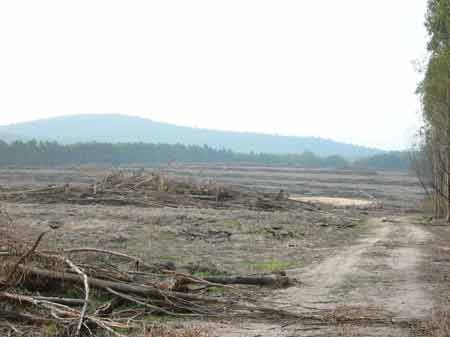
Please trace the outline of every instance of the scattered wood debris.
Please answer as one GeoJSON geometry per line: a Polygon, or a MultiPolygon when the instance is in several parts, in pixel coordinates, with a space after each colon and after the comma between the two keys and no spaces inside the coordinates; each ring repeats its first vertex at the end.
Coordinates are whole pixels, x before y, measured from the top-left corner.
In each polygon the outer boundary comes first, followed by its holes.
{"type": "Polygon", "coordinates": [[[14,187],[1,190],[0,195],[0,200],[13,202],[44,203],[98,204],[109,205],[131,205],[141,207],[171,207],[222,208],[241,208],[268,211],[281,211],[296,208],[307,208],[313,210],[313,206],[291,200],[283,193],[262,193],[245,191],[217,185],[210,182],[203,184],[192,181],[172,178],[158,173],[137,175],[120,171],[110,174],[101,181],[93,184],[70,184],[49,186],[44,188],[19,189],[14,187]]]}
{"type": "Polygon", "coordinates": [[[57,336],[88,336],[95,331],[102,330],[116,336],[122,336],[123,331],[131,332],[141,329],[145,316],[152,315],[164,315],[178,317],[233,317],[237,315],[289,317],[293,318],[299,315],[280,309],[275,309],[246,295],[238,285],[253,286],[288,287],[296,282],[283,274],[242,276],[219,276],[199,277],[188,273],[165,269],[161,266],[148,265],[139,258],[119,252],[86,247],[57,251],[40,250],[39,246],[44,239],[47,231],[40,234],[34,242],[25,242],[1,229],[0,245],[6,254],[0,255],[0,329],[3,321],[9,324],[21,324],[20,331],[24,329],[23,324],[38,337],[39,327],[51,325],[58,331],[57,336]],[[116,266],[103,264],[101,256],[106,254],[124,260],[133,262],[128,269],[120,269],[116,266]],[[220,295],[208,289],[222,289],[220,295]]]}

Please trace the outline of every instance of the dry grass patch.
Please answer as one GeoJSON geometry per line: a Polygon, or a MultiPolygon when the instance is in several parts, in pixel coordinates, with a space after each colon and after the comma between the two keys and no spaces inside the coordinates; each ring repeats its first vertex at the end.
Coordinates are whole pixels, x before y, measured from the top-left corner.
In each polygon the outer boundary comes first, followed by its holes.
{"type": "Polygon", "coordinates": [[[154,325],[149,327],[146,327],[141,337],[207,337],[211,336],[207,329],[195,327],[191,327],[175,328],[166,326],[158,325],[154,325]]]}
{"type": "Polygon", "coordinates": [[[433,312],[432,318],[428,321],[422,322],[417,326],[415,330],[417,336],[436,337],[450,337],[450,311],[447,309],[438,309],[433,312]]]}
{"type": "Polygon", "coordinates": [[[328,312],[324,313],[323,317],[324,321],[332,322],[336,324],[342,324],[342,326],[348,324],[352,324],[360,322],[379,323],[390,323],[392,315],[381,308],[376,306],[360,307],[350,306],[346,306],[342,305],[344,306],[339,306],[332,310],[328,312]]]}

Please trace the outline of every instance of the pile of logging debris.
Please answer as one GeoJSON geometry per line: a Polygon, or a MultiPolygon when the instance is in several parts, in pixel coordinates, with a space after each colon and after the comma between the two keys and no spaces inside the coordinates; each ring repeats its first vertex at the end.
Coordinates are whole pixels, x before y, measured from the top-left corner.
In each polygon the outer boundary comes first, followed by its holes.
{"type": "Polygon", "coordinates": [[[164,269],[163,265],[149,265],[140,259],[120,252],[103,250],[95,248],[81,248],[58,251],[49,251],[38,248],[48,232],[42,232],[34,242],[25,242],[12,236],[10,231],[0,225],[0,336],[67,337],[97,336],[188,337],[208,337],[207,332],[197,328],[180,333],[173,333],[164,326],[154,323],[149,327],[149,322],[155,322],[156,317],[170,317],[183,319],[194,318],[204,318],[213,319],[252,318],[260,320],[269,320],[288,325],[301,323],[316,328],[331,324],[336,325],[345,324],[410,326],[412,322],[399,320],[394,322],[391,316],[377,309],[363,311],[359,308],[318,309],[304,306],[309,311],[277,309],[287,304],[265,301],[249,292],[252,286],[287,287],[297,283],[283,274],[240,277],[224,276],[201,277],[171,269],[164,269]],[[105,254],[129,263],[125,264],[106,262],[105,254]]]}
{"type": "Polygon", "coordinates": [[[42,232],[34,242],[25,242],[13,235],[5,227],[0,229],[0,334],[16,332],[21,335],[42,336],[51,328],[53,336],[123,336],[141,329],[143,323],[149,315],[161,315],[179,317],[216,317],[220,318],[237,316],[296,317],[298,315],[282,310],[273,309],[273,306],[259,301],[246,294],[251,286],[287,287],[295,282],[282,274],[274,275],[240,276],[221,276],[201,277],[176,270],[173,266],[159,265],[150,265],[139,258],[120,252],[85,247],[67,250],[53,251],[40,249],[48,231],[42,232]]]}
{"type": "Polygon", "coordinates": [[[120,171],[109,175],[101,181],[90,185],[72,184],[58,185],[41,188],[19,189],[15,188],[3,189],[0,193],[0,200],[12,202],[45,203],[99,204],[106,205],[131,205],[141,207],[171,207],[222,208],[240,208],[261,210],[265,211],[286,210],[300,207],[313,210],[314,206],[293,201],[279,193],[262,193],[243,191],[210,183],[206,184],[196,183],[192,181],[172,178],[156,173],[137,175],[120,171]]]}

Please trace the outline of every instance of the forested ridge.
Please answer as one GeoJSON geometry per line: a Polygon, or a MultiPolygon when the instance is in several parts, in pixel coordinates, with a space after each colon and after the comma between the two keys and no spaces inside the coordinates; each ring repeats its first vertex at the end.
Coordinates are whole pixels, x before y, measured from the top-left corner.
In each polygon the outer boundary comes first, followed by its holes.
{"type": "Polygon", "coordinates": [[[262,152],[282,155],[287,153],[300,154],[306,151],[310,151],[320,156],[340,155],[351,160],[382,153],[379,149],[369,148],[316,137],[303,137],[285,136],[247,132],[222,131],[180,126],[158,122],[149,119],[125,115],[111,114],[91,114],[66,116],[38,120],[10,125],[0,126],[0,138],[7,141],[16,140],[28,141],[34,139],[44,141],[55,141],[61,144],[69,144],[95,142],[106,143],[144,143],[185,144],[203,146],[204,144],[217,149],[225,148],[239,153],[262,152]],[[5,134],[7,138],[2,138],[5,134]]]}
{"type": "Polygon", "coordinates": [[[409,160],[406,152],[392,152],[361,159],[354,162],[349,161],[339,156],[320,157],[309,151],[299,154],[284,155],[260,153],[239,153],[224,149],[216,149],[205,145],[203,146],[175,144],[127,143],[97,143],[97,142],[62,145],[55,142],[24,141],[17,141],[10,143],[0,141],[0,167],[44,167],[91,164],[116,166],[123,165],[159,165],[175,161],[181,163],[208,163],[212,162],[237,163],[253,163],[271,165],[296,165],[313,168],[350,168],[402,170],[409,169],[409,160]]]}

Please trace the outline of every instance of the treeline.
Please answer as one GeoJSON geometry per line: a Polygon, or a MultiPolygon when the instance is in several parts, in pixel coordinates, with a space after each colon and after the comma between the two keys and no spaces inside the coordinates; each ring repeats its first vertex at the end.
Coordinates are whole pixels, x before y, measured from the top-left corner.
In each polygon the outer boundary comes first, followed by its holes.
{"type": "Polygon", "coordinates": [[[347,168],[354,167],[372,169],[389,169],[393,170],[406,169],[408,165],[405,161],[407,157],[402,153],[390,153],[364,159],[351,163],[342,157],[338,156],[319,157],[312,153],[307,151],[301,154],[279,155],[260,153],[238,153],[223,149],[217,149],[207,146],[158,144],[140,143],[121,143],[117,144],[105,143],[83,143],[67,145],[61,145],[55,142],[17,141],[10,143],[0,141],[0,167],[48,167],[78,165],[110,165],[114,166],[127,165],[159,165],[171,162],[194,163],[222,162],[227,163],[251,163],[271,165],[296,165],[311,168],[347,168]]]}
{"type": "Polygon", "coordinates": [[[375,170],[383,170],[402,171],[406,171],[411,169],[411,153],[404,151],[391,151],[393,152],[384,153],[377,155],[356,160],[353,164],[354,167],[359,168],[369,168],[375,170]]]}
{"type": "Polygon", "coordinates": [[[421,101],[421,108],[423,119],[423,125],[419,131],[419,137],[418,145],[421,152],[425,153],[423,162],[418,166],[423,168],[419,177],[422,184],[432,198],[434,215],[437,218],[446,218],[450,223],[450,98],[450,0],[428,0],[425,21],[425,26],[428,32],[427,57],[419,68],[423,76],[417,88],[417,93],[421,101]]]}

